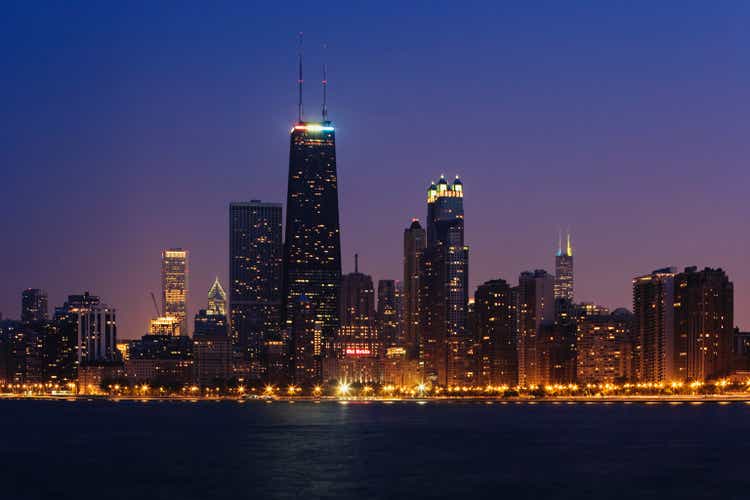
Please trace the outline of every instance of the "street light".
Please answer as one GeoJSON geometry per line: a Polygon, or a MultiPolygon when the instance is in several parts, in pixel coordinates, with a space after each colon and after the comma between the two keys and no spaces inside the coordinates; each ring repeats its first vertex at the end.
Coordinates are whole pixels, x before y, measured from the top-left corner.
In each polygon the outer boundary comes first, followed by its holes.
{"type": "Polygon", "coordinates": [[[344,382],[340,383],[338,387],[338,391],[339,395],[343,397],[347,396],[350,390],[350,385],[347,383],[344,382]]]}

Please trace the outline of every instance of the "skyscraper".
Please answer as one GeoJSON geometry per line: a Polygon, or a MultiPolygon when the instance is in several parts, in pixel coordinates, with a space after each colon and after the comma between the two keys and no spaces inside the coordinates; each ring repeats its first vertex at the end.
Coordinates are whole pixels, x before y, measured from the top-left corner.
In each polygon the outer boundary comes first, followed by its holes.
{"type": "Polygon", "coordinates": [[[280,337],[282,292],[282,206],[278,203],[264,203],[258,200],[230,203],[229,267],[230,279],[230,315],[231,335],[238,363],[248,366],[252,378],[262,377],[265,368],[264,347],[269,339],[282,342],[280,337]]]}
{"type": "Polygon", "coordinates": [[[543,270],[521,272],[517,292],[518,339],[518,374],[519,384],[525,386],[541,384],[545,377],[541,372],[541,340],[539,336],[542,327],[554,324],[554,297],[553,293],[554,283],[553,277],[543,270]]]}
{"type": "Polygon", "coordinates": [[[220,315],[226,315],[226,309],[227,295],[219,281],[218,277],[216,277],[214,282],[210,288],[208,294],[207,310],[220,315]]]}
{"type": "Polygon", "coordinates": [[[516,298],[513,289],[502,278],[486,282],[478,287],[475,293],[474,307],[476,335],[478,346],[477,360],[478,382],[482,384],[503,385],[513,386],[517,384],[518,378],[518,361],[516,333],[517,326],[516,307],[516,298]]]}
{"type": "Polygon", "coordinates": [[[60,318],[65,317],[67,321],[75,330],[76,360],[78,366],[98,363],[115,361],[120,358],[116,347],[117,343],[116,313],[115,309],[101,303],[99,297],[91,295],[86,291],[83,295],[71,295],[63,306],[57,310],[56,316],[60,318]]]}
{"type": "Polygon", "coordinates": [[[633,297],[634,331],[636,342],[636,355],[635,377],[641,382],[664,382],[677,380],[678,354],[674,332],[674,268],[665,268],[633,279],[633,297]]]}
{"type": "Polygon", "coordinates": [[[400,283],[394,280],[378,280],[377,321],[380,340],[387,346],[403,346],[401,330],[402,325],[401,298],[402,293],[400,283]]]}
{"type": "Polygon", "coordinates": [[[162,252],[162,268],[161,272],[162,284],[162,313],[164,316],[177,318],[179,321],[181,335],[188,335],[187,316],[188,272],[188,251],[178,248],[167,249],[162,252]]]}
{"type": "Polygon", "coordinates": [[[451,185],[441,176],[440,181],[428,187],[427,200],[428,204],[427,223],[427,246],[420,260],[420,359],[425,379],[442,386],[471,384],[473,375],[469,353],[472,346],[466,327],[468,296],[468,247],[464,245],[463,185],[457,177],[451,185]]]}
{"type": "Polygon", "coordinates": [[[701,381],[714,379],[728,375],[731,368],[731,360],[733,333],[733,285],[723,270],[707,268],[701,271],[694,267],[687,267],[683,272],[676,275],[674,280],[675,286],[674,304],[676,359],[678,366],[674,371],[677,378],[681,380],[696,380],[701,381]]]}
{"type": "Polygon", "coordinates": [[[419,359],[419,336],[420,314],[419,309],[420,289],[419,282],[421,258],[426,246],[426,233],[417,219],[413,219],[410,227],[404,230],[404,265],[403,288],[403,307],[404,341],[408,359],[419,359]]]}
{"type": "Polygon", "coordinates": [[[21,321],[24,323],[29,323],[47,320],[48,318],[48,300],[46,291],[39,289],[25,289],[22,294],[22,298],[21,321]]]}
{"type": "Polygon", "coordinates": [[[579,319],[577,326],[577,381],[582,384],[620,383],[629,381],[632,371],[632,350],[633,346],[631,330],[633,315],[625,309],[619,309],[611,314],[601,314],[585,315],[579,319]]]}
{"type": "Polygon", "coordinates": [[[574,277],[573,254],[570,233],[567,233],[566,246],[564,251],[562,245],[562,236],[560,238],[555,260],[555,270],[554,299],[564,299],[569,302],[573,302],[574,292],[574,277]]]}
{"type": "Polygon", "coordinates": [[[322,356],[328,356],[339,326],[339,292],[341,277],[340,239],[335,138],[335,130],[330,121],[314,122],[305,122],[300,119],[290,130],[290,150],[284,256],[284,298],[283,316],[285,328],[290,329],[296,315],[296,309],[302,304],[299,299],[302,295],[306,297],[322,329],[322,356]]]}

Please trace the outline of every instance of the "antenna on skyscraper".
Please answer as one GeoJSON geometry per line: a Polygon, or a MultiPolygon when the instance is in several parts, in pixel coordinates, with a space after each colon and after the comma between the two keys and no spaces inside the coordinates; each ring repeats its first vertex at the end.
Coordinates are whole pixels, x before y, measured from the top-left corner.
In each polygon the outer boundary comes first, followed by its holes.
{"type": "Polygon", "coordinates": [[[322,114],[322,118],[323,122],[328,121],[327,100],[327,64],[325,61],[325,49],[327,49],[327,44],[323,44],[324,54],[323,74],[322,87],[323,95],[322,114]]]}
{"type": "Polygon", "coordinates": [[[299,68],[298,83],[298,121],[302,123],[303,109],[302,99],[303,87],[303,75],[302,68],[303,46],[303,33],[299,31],[298,54],[298,64],[299,68]]]}
{"type": "Polygon", "coordinates": [[[562,232],[560,227],[558,225],[558,246],[557,255],[560,256],[562,255],[562,232]]]}

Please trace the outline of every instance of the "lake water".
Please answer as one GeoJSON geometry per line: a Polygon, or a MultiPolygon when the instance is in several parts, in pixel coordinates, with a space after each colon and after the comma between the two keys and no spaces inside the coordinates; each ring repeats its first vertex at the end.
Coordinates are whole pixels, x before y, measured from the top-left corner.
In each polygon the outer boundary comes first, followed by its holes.
{"type": "Polygon", "coordinates": [[[557,498],[643,499],[750,498],[750,431],[750,405],[739,402],[723,405],[711,401],[703,404],[509,404],[410,402],[365,404],[261,402],[120,402],[0,401],[0,499],[143,499],[384,498],[557,498]]]}

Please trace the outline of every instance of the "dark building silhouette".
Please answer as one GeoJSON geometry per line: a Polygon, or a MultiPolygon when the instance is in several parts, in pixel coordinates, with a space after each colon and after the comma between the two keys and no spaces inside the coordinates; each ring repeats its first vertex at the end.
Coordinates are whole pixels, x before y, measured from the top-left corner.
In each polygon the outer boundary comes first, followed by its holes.
{"type": "MultiPolygon", "coordinates": [[[[75,328],[76,361],[79,368],[83,365],[108,363],[120,361],[120,354],[116,347],[117,339],[116,313],[115,309],[102,303],[98,297],[86,292],[80,295],[70,295],[64,305],[56,311],[56,317],[61,318],[65,317],[66,328],[75,328]]],[[[73,331],[65,334],[72,335],[73,331]]]]}
{"type": "Polygon", "coordinates": [[[478,378],[478,382],[482,384],[516,386],[518,379],[517,326],[516,305],[516,298],[514,290],[503,279],[496,279],[484,283],[477,288],[474,298],[474,325],[477,344],[476,363],[478,378]]]}
{"type": "Polygon", "coordinates": [[[330,121],[316,122],[305,122],[300,121],[291,128],[284,253],[283,310],[283,325],[290,331],[297,316],[297,308],[304,304],[299,299],[304,295],[322,331],[321,356],[329,356],[339,325],[339,306],[338,302],[341,274],[340,235],[338,201],[338,183],[336,165],[335,130],[330,121]]]}
{"type": "Polygon", "coordinates": [[[262,378],[266,364],[264,357],[264,348],[268,339],[281,339],[282,271],[282,205],[254,200],[249,202],[230,203],[229,267],[230,278],[229,309],[231,332],[238,372],[245,373],[252,379],[262,378]]]}
{"type": "Polygon", "coordinates": [[[140,340],[129,341],[128,346],[128,358],[124,363],[124,373],[130,384],[149,384],[155,386],[165,386],[173,388],[181,387],[192,382],[193,376],[193,346],[190,337],[183,335],[143,335],[140,340]]]}
{"type": "Polygon", "coordinates": [[[194,382],[200,386],[221,386],[225,384],[233,377],[232,368],[232,345],[228,330],[227,318],[216,309],[200,310],[195,317],[193,347],[193,356],[194,382]]]}
{"type": "Polygon", "coordinates": [[[518,361],[519,385],[526,386],[543,384],[547,376],[543,374],[540,356],[542,352],[539,336],[542,327],[554,324],[555,317],[553,288],[554,280],[550,274],[543,270],[536,270],[532,272],[527,271],[520,274],[517,291],[518,339],[517,347],[518,351],[518,361]]]}
{"type": "Polygon", "coordinates": [[[464,243],[463,185],[458,178],[450,185],[442,176],[440,181],[428,187],[427,246],[420,260],[419,284],[420,288],[420,361],[424,378],[441,386],[462,385],[473,382],[474,375],[471,362],[472,340],[466,329],[468,297],[468,263],[469,249],[464,243]]]}
{"type": "Polygon", "coordinates": [[[677,380],[698,381],[710,380],[729,375],[731,370],[733,331],[733,284],[722,269],[706,268],[699,272],[696,267],[686,267],[684,272],[674,275],[674,321],[675,345],[677,365],[673,371],[677,380]]]}
{"type": "Polygon", "coordinates": [[[400,282],[394,280],[379,280],[377,293],[378,297],[377,304],[377,323],[378,335],[381,341],[387,346],[403,346],[402,329],[402,302],[401,298],[402,294],[400,282]]]}
{"type": "Polygon", "coordinates": [[[21,322],[28,323],[43,321],[48,320],[48,299],[46,291],[39,289],[27,289],[22,292],[21,322]]]}
{"type": "Polygon", "coordinates": [[[677,359],[678,351],[675,341],[674,328],[674,284],[675,268],[665,268],[633,279],[633,297],[634,335],[636,340],[635,363],[635,377],[637,381],[657,383],[676,380],[680,377],[676,371],[679,364],[677,359]]]}
{"type": "Polygon", "coordinates": [[[404,340],[407,359],[414,360],[419,359],[419,350],[420,340],[419,336],[420,320],[420,310],[419,306],[420,296],[420,264],[426,245],[426,232],[415,218],[409,227],[404,230],[404,265],[403,288],[403,310],[404,340]]]}
{"type": "Polygon", "coordinates": [[[322,325],[316,314],[312,303],[304,294],[296,298],[297,302],[293,309],[295,315],[291,327],[292,351],[292,369],[293,381],[297,384],[305,386],[319,383],[322,379],[322,361],[321,357],[322,325]]]}

